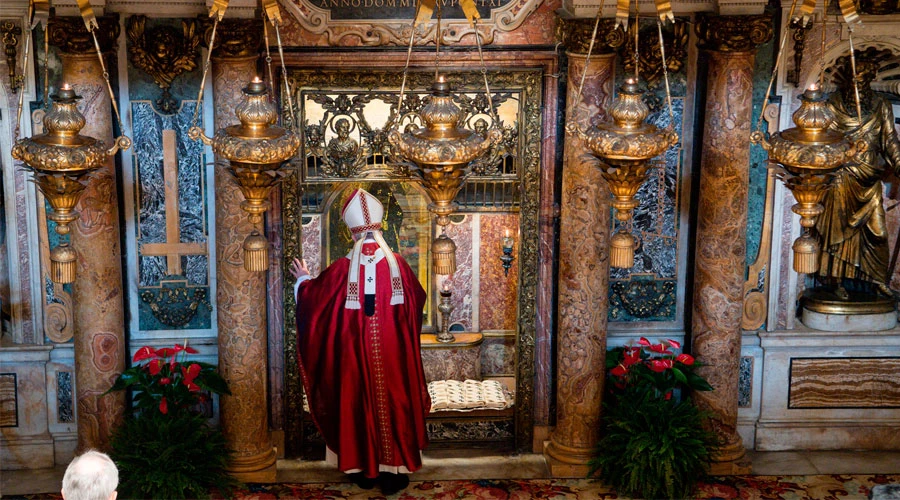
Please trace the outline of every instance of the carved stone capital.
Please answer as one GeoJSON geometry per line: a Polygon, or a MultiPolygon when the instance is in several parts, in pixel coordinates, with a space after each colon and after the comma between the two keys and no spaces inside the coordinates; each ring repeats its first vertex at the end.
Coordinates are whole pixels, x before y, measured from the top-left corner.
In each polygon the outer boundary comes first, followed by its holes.
{"type": "MultiPolygon", "coordinates": [[[[63,53],[78,54],[87,54],[95,52],[93,37],[87,30],[81,17],[62,17],[52,16],[48,22],[49,43],[59,48],[63,53]]],[[[99,27],[95,31],[101,51],[105,53],[114,51],[120,31],[118,14],[96,17],[99,27]]]]}
{"type": "Polygon", "coordinates": [[[700,39],[700,47],[705,50],[725,52],[747,52],[754,51],[760,45],[769,41],[773,36],[774,21],[772,15],[746,16],[714,16],[704,15],[699,17],[696,27],[696,31],[700,39]]]}
{"type": "MultiPolygon", "coordinates": [[[[570,52],[584,54],[588,52],[592,37],[595,19],[559,19],[556,28],[556,37],[570,52]]],[[[625,43],[625,31],[617,27],[613,18],[601,19],[597,31],[596,39],[591,54],[610,53],[625,43]]]]}
{"type": "MultiPolygon", "coordinates": [[[[226,19],[219,22],[216,33],[213,50],[213,58],[230,58],[254,56],[258,55],[263,42],[262,36],[263,28],[261,19],[226,19]]],[[[208,48],[212,31],[213,22],[208,16],[198,16],[203,30],[202,44],[208,48]]]]}

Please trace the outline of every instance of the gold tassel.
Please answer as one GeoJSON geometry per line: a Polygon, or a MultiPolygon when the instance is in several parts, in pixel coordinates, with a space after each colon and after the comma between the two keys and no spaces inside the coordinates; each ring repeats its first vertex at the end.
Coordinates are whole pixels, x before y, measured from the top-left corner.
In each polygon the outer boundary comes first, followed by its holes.
{"type": "Polygon", "coordinates": [[[793,268],[797,273],[810,274],[815,273],[818,269],[818,264],[819,244],[817,239],[807,234],[798,237],[792,246],[794,256],[793,261],[793,268]]]}
{"type": "Polygon", "coordinates": [[[455,242],[445,234],[441,234],[438,238],[435,239],[432,245],[432,266],[434,274],[439,275],[452,275],[456,270],[456,255],[455,257],[456,247],[455,242]]]}
{"type": "Polygon", "coordinates": [[[50,255],[50,271],[51,281],[62,284],[74,283],[76,274],[76,263],[77,255],[75,249],[64,243],[51,250],[50,255]]]}
{"type": "Polygon", "coordinates": [[[268,241],[256,230],[255,230],[243,241],[243,253],[244,269],[250,272],[262,272],[267,270],[269,265],[268,252],[268,241]]]}
{"type": "Polygon", "coordinates": [[[610,239],[610,267],[627,269],[634,266],[634,257],[635,241],[634,237],[630,234],[620,230],[610,239]]]}

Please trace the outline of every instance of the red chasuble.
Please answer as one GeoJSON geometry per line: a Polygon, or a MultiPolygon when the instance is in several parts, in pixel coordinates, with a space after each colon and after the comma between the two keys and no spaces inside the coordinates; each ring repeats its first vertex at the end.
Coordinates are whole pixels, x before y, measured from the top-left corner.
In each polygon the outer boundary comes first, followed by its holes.
{"type": "MultiPolygon", "coordinates": [[[[346,472],[363,471],[367,477],[376,477],[380,469],[398,468],[402,472],[413,472],[421,467],[421,451],[427,444],[425,419],[431,407],[420,354],[420,338],[423,310],[426,294],[410,266],[396,253],[404,292],[403,304],[390,305],[392,291],[388,261],[384,258],[375,264],[375,306],[373,315],[365,316],[365,308],[345,309],[350,260],[345,257],[333,263],[318,277],[301,283],[297,300],[297,340],[301,374],[313,419],[330,450],[337,454],[339,470],[346,472]]],[[[363,253],[371,253],[371,246],[366,243],[363,253]]],[[[365,276],[362,264],[359,276],[365,276]]],[[[360,292],[361,303],[366,299],[360,292]]]]}

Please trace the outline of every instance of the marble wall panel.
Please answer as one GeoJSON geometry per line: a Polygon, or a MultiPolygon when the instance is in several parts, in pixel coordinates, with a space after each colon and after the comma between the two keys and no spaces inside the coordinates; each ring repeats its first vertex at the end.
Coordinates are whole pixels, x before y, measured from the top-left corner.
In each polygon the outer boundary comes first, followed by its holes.
{"type": "Polygon", "coordinates": [[[17,373],[0,373],[0,427],[18,427],[17,407],[18,409],[17,378],[17,373]]]}
{"type": "Polygon", "coordinates": [[[464,381],[468,379],[480,379],[481,372],[480,363],[480,352],[478,346],[471,346],[460,348],[426,348],[421,351],[426,380],[429,382],[437,380],[455,380],[464,381]]]}
{"type": "Polygon", "coordinates": [[[518,257],[517,253],[520,247],[518,214],[480,214],[480,225],[479,302],[479,330],[516,330],[517,316],[518,257]],[[501,241],[508,232],[514,240],[513,253],[514,259],[507,273],[503,270],[501,258],[502,252],[501,241]]]}
{"type": "Polygon", "coordinates": [[[323,267],[322,234],[322,215],[309,215],[303,217],[302,236],[302,243],[304,256],[311,275],[316,277],[322,271],[323,267]]]}
{"type": "Polygon", "coordinates": [[[753,357],[747,356],[743,356],[740,361],[739,372],[738,405],[739,408],[746,408],[751,406],[752,402],[753,364],[754,360],[753,357]]]}
{"type": "Polygon", "coordinates": [[[474,291],[476,277],[473,272],[474,259],[473,250],[473,221],[477,220],[475,215],[468,215],[452,217],[453,222],[447,226],[446,233],[455,243],[457,247],[456,255],[457,269],[454,274],[446,278],[444,282],[452,292],[451,302],[454,308],[450,315],[451,326],[458,324],[462,326],[462,331],[476,331],[479,327],[477,321],[473,316],[473,309],[478,306],[474,303],[479,300],[474,291]]]}
{"type": "Polygon", "coordinates": [[[900,357],[885,358],[794,358],[790,360],[790,387],[788,407],[801,409],[820,408],[900,408],[900,379],[897,374],[900,373],[900,357]]]}
{"type": "Polygon", "coordinates": [[[516,361],[516,344],[515,337],[511,336],[504,337],[486,337],[481,345],[481,379],[489,377],[507,376],[511,376],[515,374],[516,361]]]}

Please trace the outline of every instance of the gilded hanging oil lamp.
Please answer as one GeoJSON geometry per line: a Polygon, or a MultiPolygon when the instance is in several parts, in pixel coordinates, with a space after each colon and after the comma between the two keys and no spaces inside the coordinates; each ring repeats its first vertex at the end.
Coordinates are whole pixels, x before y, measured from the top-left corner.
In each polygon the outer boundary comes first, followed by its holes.
{"type": "MultiPolygon", "coordinates": [[[[199,105],[195,110],[193,121],[187,135],[194,140],[201,140],[212,147],[214,153],[228,161],[228,168],[245,198],[240,207],[249,214],[249,220],[255,227],[242,243],[244,269],[250,272],[267,271],[269,264],[268,252],[269,242],[261,233],[262,216],[269,207],[268,197],[272,187],[288,173],[282,166],[299,150],[300,138],[291,131],[276,125],[278,117],[277,110],[269,94],[267,84],[256,77],[243,90],[243,99],[234,111],[241,123],[218,130],[210,139],[197,124],[199,105]]],[[[283,54],[279,29],[282,21],[276,0],[262,0],[264,14],[275,30],[283,78],[286,88],[287,104],[291,113],[292,125],[296,124],[283,54]]],[[[228,0],[216,0],[210,8],[209,16],[214,18],[208,51],[197,102],[202,102],[205,81],[210,67],[210,58],[215,42],[216,29],[228,6],[228,0]]],[[[269,76],[272,81],[271,59],[269,55],[269,76]]],[[[265,35],[267,56],[269,51],[268,36],[265,35]]]]}
{"type": "MultiPolygon", "coordinates": [[[[835,177],[836,172],[856,155],[865,151],[868,145],[862,140],[852,143],[843,133],[829,129],[834,120],[834,114],[827,104],[828,96],[823,92],[824,66],[820,70],[819,81],[810,86],[800,97],[801,105],[791,116],[796,127],[772,134],[768,140],[761,131],[762,112],[757,123],[757,130],[751,133],[751,141],[760,145],[767,151],[770,161],[778,165],[777,175],[792,193],[797,203],[792,206],[792,211],[800,216],[802,234],[793,243],[793,268],[796,272],[809,274],[817,272],[821,247],[818,237],[812,233],[817,218],[824,210],[821,202],[835,177]]],[[[841,2],[842,15],[849,29],[850,55],[854,86],[856,85],[855,62],[852,33],[854,24],[860,21],[852,2],[841,2]]],[[[786,32],[782,37],[763,105],[765,109],[784,50],[786,32]]],[[[816,6],[816,1],[804,2],[801,9],[802,23],[808,22],[816,6]]],[[[861,116],[858,89],[855,89],[857,115],[861,116]]],[[[793,0],[788,18],[793,20],[797,1],[793,0]]],[[[825,17],[823,11],[822,51],[825,47],[825,17]]]]}
{"type": "Polygon", "coordinates": [[[797,203],[792,206],[792,211],[801,216],[800,223],[803,232],[793,243],[793,269],[799,273],[815,273],[818,269],[818,256],[820,249],[818,238],[811,233],[817,218],[824,210],[821,202],[837,171],[857,154],[867,149],[864,140],[853,144],[842,134],[829,128],[835,117],[826,103],[827,95],[815,84],[800,96],[801,104],[792,117],[795,127],[774,134],[767,140],[759,130],[751,134],[751,140],[760,144],[768,153],[770,160],[780,166],[778,176],[792,192],[797,203]]]}
{"type": "MultiPolygon", "coordinates": [[[[37,136],[19,139],[19,125],[24,104],[24,92],[20,94],[16,121],[15,136],[16,140],[11,152],[12,157],[25,163],[25,168],[32,173],[32,179],[51,207],[46,217],[56,223],[55,231],[60,235],[69,235],[70,225],[79,215],[75,208],[90,178],[90,174],[105,164],[109,158],[119,150],[128,150],[132,141],[124,135],[117,138],[110,149],[99,139],[79,134],[86,123],[85,117],[77,108],[77,101],[82,98],[65,83],[56,95],[48,96],[54,103],[43,119],[44,133],[37,136]]],[[[66,241],[51,250],[49,272],[51,281],[62,284],[75,282],[77,253],[66,241]]],[[[107,88],[120,130],[123,128],[102,54],[96,36],[98,25],[90,4],[86,0],[81,3],[81,14],[87,30],[94,39],[107,88]]],[[[29,7],[29,15],[33,14],[36,22],[47,21],[49,4],[43,3],[37,7],[33,1],[29,7]]],[[[32,26],[28,28],[24,54],[23,73],[27,73],[32,26]]],[[[44,66],[44,95],[47,99],[49,81],[49,67],[44,66]]],[[[47,61],[49,46],[45,35],[44,57],[47,61]]]]}
{"type": "MultiPolygon", "coordinates": [[[[639,56],[637,52],[639,27],[636,21],[633,26],[635,39],[635,77],[626,79],[609,110],[607,119],[584,130],[572,121],[566,126],[567,130],[580,137],[593,155],[600,161],[598,167],[613,196],[612,204],[616,211],[615,217],[619,222],[619,229],[610,239],[610,266],[616,268],[630,268],[634,266],[635,237],[627,231],[627,224],[639,202],[634,196],[646,180],[653,165],[650,161],[678,142],[678,136],[671,125],[663,130],[645,121],[649,115],[649,109],[643,101],[643,94],[638,83],[639,56]]],[[[671,9],[659,11],[658,25],[662,63],[669,114],[673,116],[661,23],[663,19],[672,19],[671,9]]],[[[627,27],[627,3],[620,3],[617,13],[617,23],[627,27]]],[[[588,54],[589,59],[600,18],[599,10],[588,54]]],[[[584,82],[584,74],[577,95],[580,96],[584,82]]]]}
{"type": "MultiPolygon", "coordinates": [[[[266,83],[256,77],[243,90],[243,98],[235,111],[240,123],[219,130],[212,139],[207,137],[199,126],[190,127],[189,136],[195,140],[200,139],[206,144],[211,146],[215,154],[229,161],[229,171],[235,179],[245,199],[241,204],[242,209],[248,213],[250,222],[256,227],[262,224],[262,215],[269,207],[268,197],[271,189],[286,173],[281,166],[296,153],[300,145],[300,138],[287,129],[274,125],[278,117],[276,109],[269,97],[266,83]]],[[[268,240],[255,228],[243,243],[244,267],[247,271],[255,272],[268,270],[268,240]]]]}
{"type": "MultiPolygon", "coordinates": [[[[117,139],[111,148],[95,138],[78,134],[87,122],[75,104],[80,97],[66,84],[52,97],[53,103],[52,108],[44,117],[43,122],[45,133],[29,138],[18,140],[12,150],[12,157],[24,162],[39,190],[48,201],[52,209],[48,214],[48,218],[57,223],[55,230],[59,235],[67,235],[70,231],[69,225],[79,217],[75,208],[92,172],[101,167],[117,150],[130,148],[130,140],[124,136],[117,139]]],[[[61,243],[50,252],[50,272],[51,280],[58,283],[72,283],[75,279],[75,269],[76,251],[66,243],[61,243]]]]}
{"type": "MultiPolygon", "coordinates": [[[[496,127],[498,123],[486,74],[477,23],[478,15],[474,7],[465,13],[475,29],[489,109],[493,117],[493,124],[484,136],[460,126],[461,110],[454,102],[449,82],[438,71],[438,56],[440,47],[441,27],[440,3],[436,3],[437,13],[435,79],[426,103],[418,113],[424,125],[404,133],[399,130],[400,120],[395,121],[388,135],[388,141],[403,158],[415,164],[418,168],[416,172],[431,200],[428,208],[436,217],[436,222],[442,232],[432,243],[432,269],[436,275],[450,275],[456,271],[456,244],[445,232],[450,222],[449,216],[459,208],[454,200],[471,171],[470,166],[471,162],[488,152],[491,147],[502,139],[502,132],[496,127]]],[[[408,56],[412,48],[417,20],[422,17],[423,8],[427,10],[427,18],[432,14],[429,7],[420,2],[418,14],[411,30],[408,56]]],[[[398,112],[401,108],[409,64],[409,57],[404,70],[398,106],[398,112]]]]}

